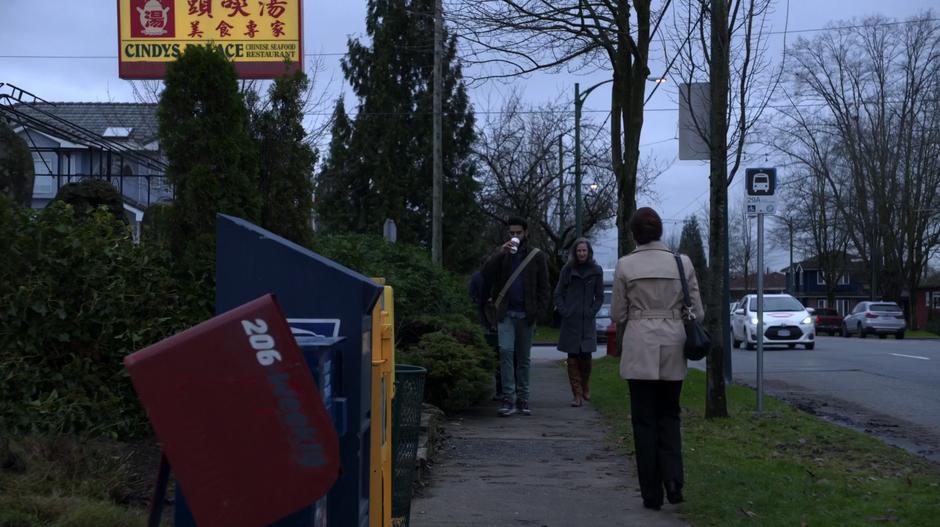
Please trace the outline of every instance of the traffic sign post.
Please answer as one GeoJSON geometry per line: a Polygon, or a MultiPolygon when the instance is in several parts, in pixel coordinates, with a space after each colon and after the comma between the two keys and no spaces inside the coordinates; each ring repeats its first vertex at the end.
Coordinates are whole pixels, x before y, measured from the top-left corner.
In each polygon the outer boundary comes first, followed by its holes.
{"type": "Polygon", "coordinates": [[[757,261],[758,272],[757,277],[757,361],[757,412],[761,413],[763,409],[763,364],[764,332],[763,318],[764,314],[764,264],[763,260],[764,236],[764,215],[769,214],[774,215],[777,211],[777,200],[776,196],[777,180],[775,168],[757,168],[746,170],[746,196],[747,212],[749,217],[756,216],[758,224],[757,261]]]}

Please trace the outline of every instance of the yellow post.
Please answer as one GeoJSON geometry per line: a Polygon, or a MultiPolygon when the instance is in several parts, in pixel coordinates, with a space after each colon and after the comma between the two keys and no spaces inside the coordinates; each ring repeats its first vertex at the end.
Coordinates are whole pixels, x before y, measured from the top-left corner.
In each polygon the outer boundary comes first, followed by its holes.
{"type": "MultiPolygon", "coordinates": [[[[393,288],[385,285],[383,294],[373,311],[372,322],[372,382],[371,413],[372,417],[370,459],[370,527],[391,527],[391,520],[392,402],[394,387],[394,301],[393,288]]],[[[376,283],[384,286],[384,278],[375,278],[376,283]]]]}

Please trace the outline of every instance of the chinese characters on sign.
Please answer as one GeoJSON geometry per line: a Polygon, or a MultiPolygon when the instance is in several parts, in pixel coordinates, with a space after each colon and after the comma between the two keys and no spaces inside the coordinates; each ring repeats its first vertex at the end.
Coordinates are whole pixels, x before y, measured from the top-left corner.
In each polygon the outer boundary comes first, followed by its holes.
{"type": "Polygon", "coordinates": [[[285,59],[290,62],[288,72],[302,68],[302,0],[118,0],[119,38],[119,74],[122,79],[149,79],[162,78],[167,63],[174,61],[189,45],[219,45],[233,63],[242,78],[272,78],[285,74],[285,59]]]}

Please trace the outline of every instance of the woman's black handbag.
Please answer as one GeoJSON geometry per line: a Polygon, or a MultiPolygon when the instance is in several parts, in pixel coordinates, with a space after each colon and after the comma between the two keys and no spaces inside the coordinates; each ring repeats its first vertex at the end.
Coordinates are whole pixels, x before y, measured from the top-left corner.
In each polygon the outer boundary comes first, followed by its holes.
{"type": "Polygon", "coordinates": [[[683,313],[683,320],[685,329],[686,337],[684,348],[684,354],[686,359],[695,361],[700,360],[706,357],[711,346],[711,340],[710,336],[701,323],[697,320],[693,311],[683,264],[679,254],[674,255],[677,263],[684,296],[683,313]]]}

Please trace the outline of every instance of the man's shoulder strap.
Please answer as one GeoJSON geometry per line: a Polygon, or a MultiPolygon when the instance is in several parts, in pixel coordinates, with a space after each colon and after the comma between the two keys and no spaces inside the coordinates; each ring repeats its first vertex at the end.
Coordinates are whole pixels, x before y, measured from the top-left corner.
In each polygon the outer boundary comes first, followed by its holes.
{"type": "Polygon", "coordinates": [[[496,300],[496,305],[498,306],[514,281],[516,280],[526,266],[540,251],[538,248],[532,248],[525,258],[507,280],[499,294],[496,300]]]}

